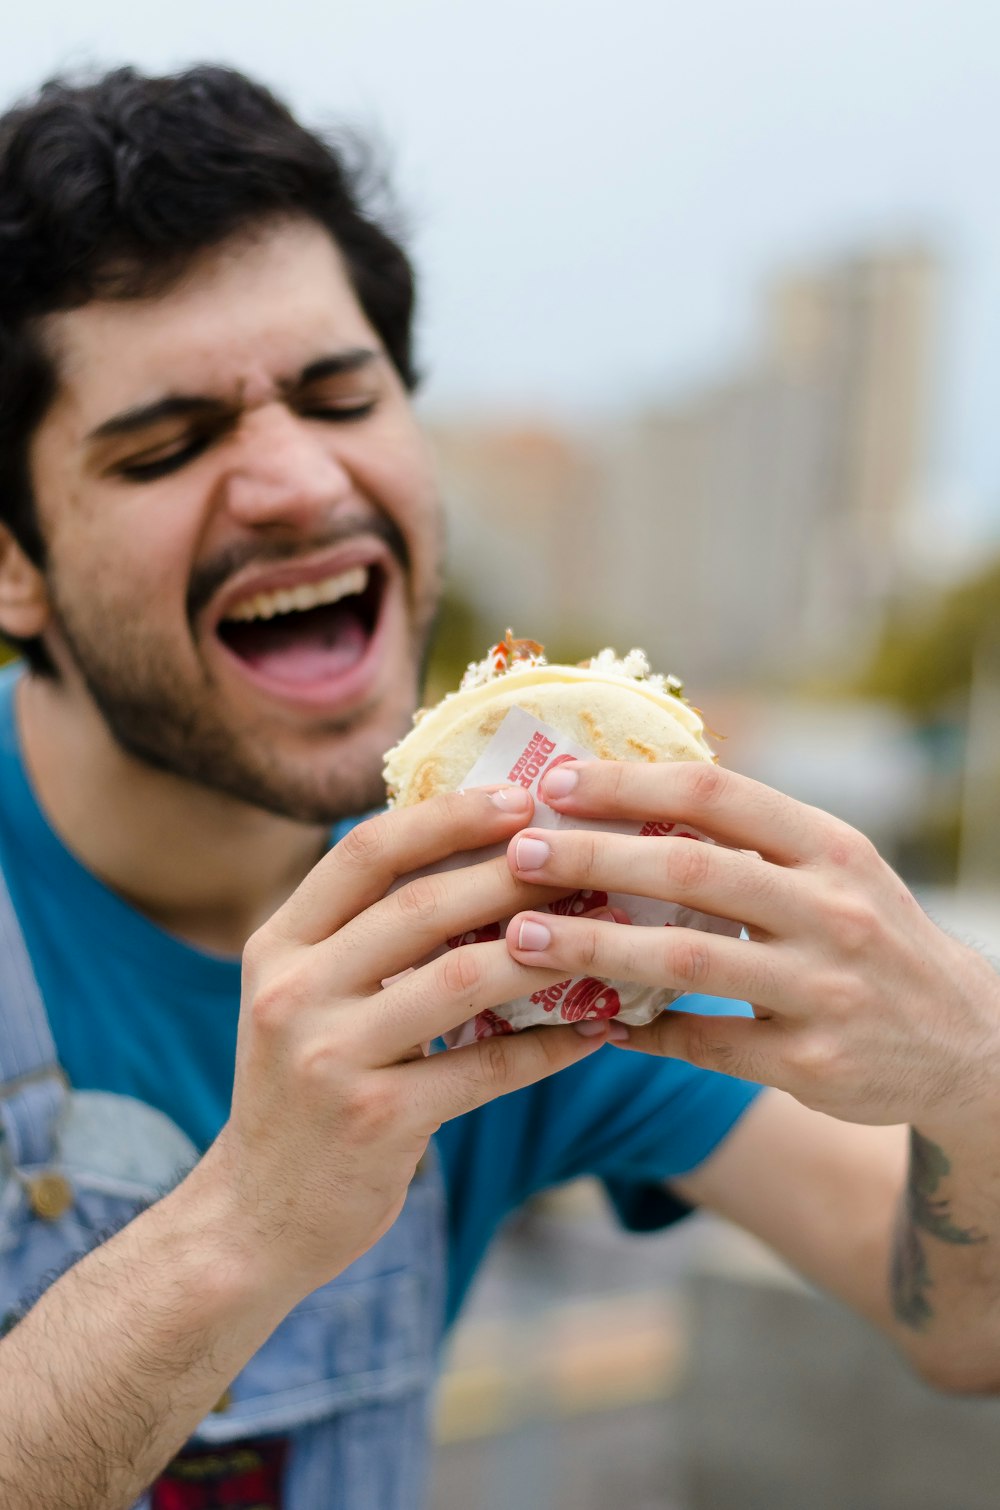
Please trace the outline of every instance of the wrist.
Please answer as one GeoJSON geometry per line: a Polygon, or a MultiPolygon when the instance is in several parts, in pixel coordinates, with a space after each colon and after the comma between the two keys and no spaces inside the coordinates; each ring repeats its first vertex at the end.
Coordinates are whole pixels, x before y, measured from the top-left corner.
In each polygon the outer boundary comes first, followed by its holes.
{"type": "Polygon", "coordinates": [[[263,1236],[240,1194],[240,1182],[235,1176],[227,1151],[216,1144],[211,1147],[187,1177],[147,1214],[159,1228],[157,1239],[165,1258],[183,1278],[186,1292],[203,1313],[198,1319],[211,1328],[221,1323],[246,1325],[266,1335],[312,1287],[303,1284],[279,1242],[263,1236]]]}
{"type": "Polygon", "coordinates": [[[938,1143],[974,1139],[980,1145],[985,1137],[994,1149],[997,1145],[990,1135],[1000,1131],[1000,1107],[995,1090],[1000,1082],[1000,974],[978,951],[953,939],[946,940],[951,947],[945,1017],[937,1040],[935,1073],[926,1081],[926,1105],[915,1108],[909,1122],[921,1135],[938,1143]]]}

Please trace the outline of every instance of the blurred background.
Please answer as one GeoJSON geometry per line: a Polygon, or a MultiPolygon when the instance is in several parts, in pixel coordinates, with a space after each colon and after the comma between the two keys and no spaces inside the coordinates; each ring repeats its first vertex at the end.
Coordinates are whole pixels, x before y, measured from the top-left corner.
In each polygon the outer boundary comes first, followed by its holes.
{"type": "MultiPolygon", "coordinates": [[[[509,0],[502,8],[475,0],[286,0],[280,11],[180,0],[155,10],[109,0],[39,0],[4,34],[0,94],[6,103],[55,71],[129,61],[157,70],[207,58],[234,63],[270,82],[313,124],[349,123],[381,144],[421,276],[422,411],[438,448],[450,522],[452,571],[430,688],[436,696],[506,628],[544,641],[555,659],[642,644],[657,669],[681,674],[731,765],[839,814],[870,834],[946,927],[1000,954],[1000,688],[1000,206],[991,171],[1000,130],[1000,11],[983,0],[848,0],[812,7],[790,0],[704,0],[696,7],[639,1],[509,0]]],[[[906,1377],[884,1346],[735,1235],[699,1218],[664,1236],[628,1241],[611,1228],[597,1191],[584,1184],[528,1210],[503,1238],[456,1335],[441,1396],[436,1510],[601,1510],[617,1501],[639,1510],[993,1507],[1000,1470],[1000,1404],[938,1399],[906,1377]]]]}

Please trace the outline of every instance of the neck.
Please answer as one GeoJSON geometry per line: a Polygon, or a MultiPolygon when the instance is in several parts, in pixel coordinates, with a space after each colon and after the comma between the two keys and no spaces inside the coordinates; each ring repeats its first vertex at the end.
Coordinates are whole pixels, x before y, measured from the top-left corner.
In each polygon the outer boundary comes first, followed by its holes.
{"type": "Polygon", "coordinates": [[[28,674],[17,688],[17,714],[23,757],[40,804],[62,841],[96,876],[153,921],[195,946],[224,954],[239,954],[250,934],[283,903],[323,852],[328,830],[285,819],[145,764],[118,747],[95,709],[67,692],[60,683],[28,674]]]}

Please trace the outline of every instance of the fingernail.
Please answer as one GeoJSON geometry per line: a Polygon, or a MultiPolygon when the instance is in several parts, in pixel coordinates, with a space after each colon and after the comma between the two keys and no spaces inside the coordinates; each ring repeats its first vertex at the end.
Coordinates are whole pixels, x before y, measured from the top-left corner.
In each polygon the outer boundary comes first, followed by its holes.
{"type": "Polygon", "coordinates": [[[630,1036],[629,1030],[627,1025],[615,1019],[611,1019],[608,1023],[608,1039],[614,1042],[624,1042],[628,1040],[630,1036]]]}
{"type": "Polygon", "coordinates": [[[517,947],[521,950],[530,951],[538,951],[547,948],[551,940],[551,934],[548,928],[540,923],[530,920],[524,920],[520,925],[518,933],[517,947]]]}
{"type": "Polygon", "coordinates": [[[569,795],[577,785],[578,779],[578,770],[563,764],[556,767],[546,775],[541,785],[541,794],[546,798],[560,799],[569,795]]]}
{"type": "Polygon", "coordinates": [[[518,870],[529,870],[541,868],[547,861],[551,853],[550,846],[544,841],[532,838],[523,837],[518,839],[515,845],[515,859],[518,870]]]}
{"type": "Polygon", "coordinates": [[[521,787],[514,786],[499,789],[490,794],[490,801],[498,808],[507,813],[527,810],[529,803],[529,799],[527,791],[521,787]]]}
{"type": "Polygon", "coordinates": [[[589,1037],[594,1037],[605,1033],[605,1020],[581,1020],[573,1023],[572,1027],[580,1036],[589,1037]]]}

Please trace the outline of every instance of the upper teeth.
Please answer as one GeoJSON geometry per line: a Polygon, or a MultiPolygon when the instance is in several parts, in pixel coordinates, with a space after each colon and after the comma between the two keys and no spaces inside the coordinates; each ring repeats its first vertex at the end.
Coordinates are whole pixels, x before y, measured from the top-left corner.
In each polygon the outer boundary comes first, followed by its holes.
{"type": "Polygon", "coordinates": [[[300,585],[293,588],[258,593],[251,597],[240,599],[228,609],[224,619],[249,621],[257,619],[268,619],[276,615],[305,610],[324,604],[334,603],[345,597],[362,593],[368,585],[369,570],[368,566],[357,566],[314,583],[300,585]]]}

